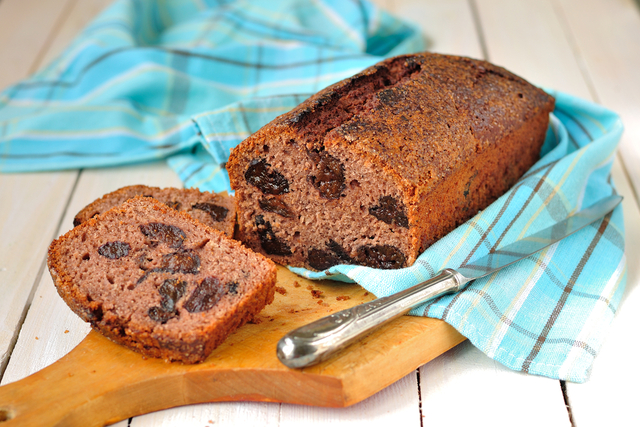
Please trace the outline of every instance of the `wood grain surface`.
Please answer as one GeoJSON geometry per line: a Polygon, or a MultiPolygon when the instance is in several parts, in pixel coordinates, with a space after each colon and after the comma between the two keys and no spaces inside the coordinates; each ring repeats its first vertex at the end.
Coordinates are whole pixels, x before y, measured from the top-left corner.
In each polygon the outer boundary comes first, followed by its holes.
{"type": "Polygon", "coordinates": [[[98,426],[158,410],[195,403],[222,401],[252,401],[281,402],[315,406],[344,407],[362,401],[463,341],[463,337],[446,323],[438,320],[405,316],[379,329],[322,364],[303,369],[290,369],[281,364],[276,357],[276,343],[286,333],[313,320],[375,298],[359,286],[330,281],[310,282],[279,266],[276,297],[273,303],[265,308],[253,323],[244,325],[224,342],[201,364],[189,365],[145,357],[112,342],[95,332],[91,332],[80,344],[62,359],[22,380],[0,387],[0,418],[8,419],[2,426],[98,426]]]}

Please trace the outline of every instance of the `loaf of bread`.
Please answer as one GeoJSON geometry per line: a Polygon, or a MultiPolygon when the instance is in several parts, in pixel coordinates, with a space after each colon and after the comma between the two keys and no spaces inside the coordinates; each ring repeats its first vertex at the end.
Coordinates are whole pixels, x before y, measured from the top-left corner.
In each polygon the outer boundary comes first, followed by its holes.
{"type": "Polygon", "coordinates": [[[132,185],[117,190],[107,194],[91,203],[81,210],[75,217],[73,223],[76,226],[93,217],[123,203],[127,200],[139,196],[151,197],[176,210],[185,212],[206,225],[221,231],[229,237],[233,237],[236,219],[235,205],[232,196],[201,191],[197,189],[167,188],[150,187],[143,185],[132,185]]]}
{"type": "Polygon", "coordinates": [[[227,238],[220,232],[202,224],[183,212],[178,212],[151,198],[139,196],[77,226],[51,244],[48,253],[48,266],[58,292],[72,310],[95,329],[114,341],[148,356],[191,363],[201,362],[233,331],[248,321],[273,300],[277,269],[272,261],[242,246],[239,242],[227,238]]]}
{"type": "Polygon", "coordinates": [[[514,184],[537,160],[548,128],[549,114],[554,109],[554,98],[515,75],[487,62],[460,57],[424,53],[391,58],[321,91],[292,110],[269,123],[234,149],[226,166],[235,192],[238,221],[237,237],[248,246],[282,264],[322,270],[337,264],[356,264],[380,268],[399,268],[411,265],[422,251],[495,200],[514,184]]]}

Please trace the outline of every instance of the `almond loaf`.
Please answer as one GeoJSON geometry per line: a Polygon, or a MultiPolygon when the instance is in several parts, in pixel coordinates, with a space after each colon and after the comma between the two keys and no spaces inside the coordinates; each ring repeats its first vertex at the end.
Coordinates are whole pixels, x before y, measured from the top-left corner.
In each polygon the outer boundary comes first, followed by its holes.
{"type": "Polygon", "coordinates": [[[127,200],[137,196],[151,197],[176,210],[185,212],[206,225],[221,231],[229,237],[233,237],[236,217],[233,197],[226,194],[219,194],[208,192],[202,192],[197,189],[165,188],[153,187],[142,185],[132,185],[117,190],[107,194],[91,203],[81,210],[75,217],[73,223],[76,226],[93,217],[123,203],[127,200]]]}
{"type": "Polygon", "coordinates": [[[137,197],[94,218],[87,220],[53,242],[48,251],[48,266],[58,292],[72,310],[95,329],[114,341],[148,356],[191,363],[201,362],[233,331],[251,319],[274,299],[276,269],[272,261],[243,247],[239,242],[227,238],[220,232],[204,225],[183,212],[178,212],[151,198],[137,197]]]}
{"type": "Polygon", "coordinates": [[[237,239],[281,264],[323,270],[335,264],[356,264],[379,268],[400,268],[412,264],[421,252],[502,195],[537,161],[548,128],[549,114],[554,109],[554,98],[504,69],[486,62],[463,57],[422,53],[391,58],[321,91],[292,110],[269,123],[234,149],[226,166],[235,193],[238,222],[237,239]]]}

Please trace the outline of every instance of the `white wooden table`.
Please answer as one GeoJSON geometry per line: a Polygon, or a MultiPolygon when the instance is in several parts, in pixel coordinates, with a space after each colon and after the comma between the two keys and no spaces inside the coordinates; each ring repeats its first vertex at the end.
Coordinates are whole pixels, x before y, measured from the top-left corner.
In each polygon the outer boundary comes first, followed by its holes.
{"type": "MultiPolygon", "coordinates": [[[[626,129],[613,170],[614,182],[623,196],[628,266],[628,287],[606,341],[595,362],[590,380],[584,384],[573,384],[509,371],[465,342],[363,402],[342,410],[271,403],[225,403],[203,404],[162,411],[122,421],[116,426],[305,425],[419,426],[460,425],[575,426],[640,425],[637,404],[640,379],[639,347],[640,309],[640,11],[635,0],[375,0],[384,8],[421,27],[432,51],[485,58],[516,73],[535,84],[553,88],[600,103],[622,115],[626,129]]],[[[16,381],[56,361],[82,340],[90,328],[74,315],[57,295],[45,266],[46,247],[54,238],[71,228],[73,215],[89,201],[124,185],[141,183],[158,186],[181,186],[178,179],[163,162],[133,167],[27,174],[0,174],[0,376],[2,385],[16,381]]],[[[110,2],[106,0],[0,0],[0,88],[27,76],[50,61],[90,19],[110,2]]]]}

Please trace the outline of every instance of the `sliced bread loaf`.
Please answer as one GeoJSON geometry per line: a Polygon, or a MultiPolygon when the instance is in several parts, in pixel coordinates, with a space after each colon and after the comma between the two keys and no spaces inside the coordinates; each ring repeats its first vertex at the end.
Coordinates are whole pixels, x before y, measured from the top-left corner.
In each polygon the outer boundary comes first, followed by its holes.
{"type": "Polygon", "coordinates": [[[277,270],[270,260],[245,248],[238,242],[225,237],[222,233],[202,224],[183,212],[178,212],[151,198],[138,196],[77,226],[51,244],[48,253],[48,266],[59,293],[71,309],[95,329],[114,341],[148,356],[193,363],[203,361],[229,334],[249,320],[273,300],[277,270]]]}

